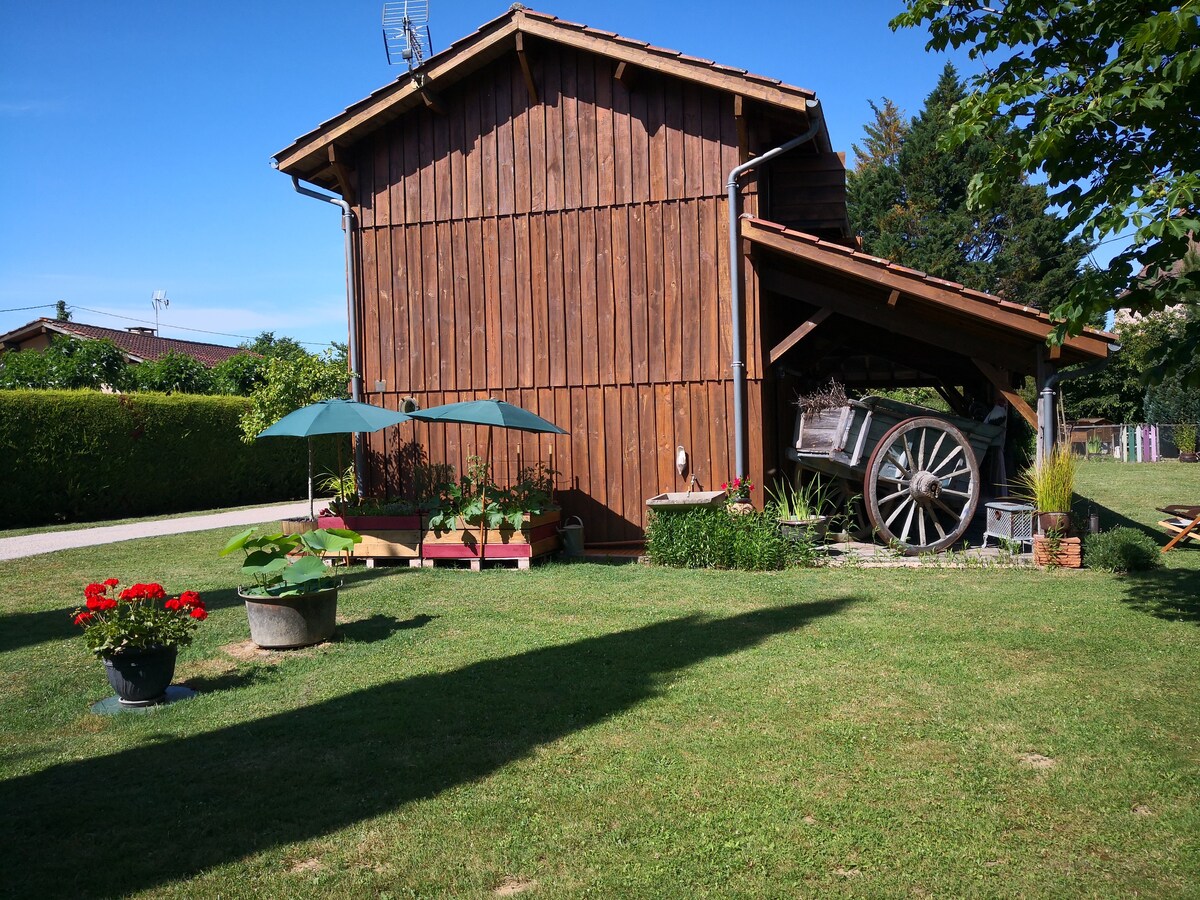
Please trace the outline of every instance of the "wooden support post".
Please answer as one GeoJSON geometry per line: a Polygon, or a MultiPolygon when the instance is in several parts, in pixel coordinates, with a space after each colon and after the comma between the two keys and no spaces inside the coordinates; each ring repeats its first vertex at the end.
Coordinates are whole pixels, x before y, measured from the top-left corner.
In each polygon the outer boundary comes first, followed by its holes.
{"type": "Polygon", "coordinates": [[[529,95],[531,105],[536,105],[539,101],[538,93],[531,66],[526,53],[523,40],[524,36],[522,32],[518,31],[515,37],[516,52],[529,95]]]}
{"type": "Polygon", "coordinates": [[[772,365],[787,352],[809,334],[832,314],[832,309],[828,307],[822,307],[770,351],[769,361],[772,365]]]}
{"type": "Polygon", "coordinates": [[[328,157],[330,166],[334,173],[341,194],[344,200],[352,205],[356,204],[353,175],[353,169],[345,163],[342,151],[334,144],[330,144],[328,148],[328,157]]]}
{"type": "Polygon", "coordinates": [[[1006,372],[984,361],[976,359],[975,364],[980,371],[1008,402],[1036,430],[1038,426],[1036,414],[1028,404],[1013,388],[1006,372]]]}

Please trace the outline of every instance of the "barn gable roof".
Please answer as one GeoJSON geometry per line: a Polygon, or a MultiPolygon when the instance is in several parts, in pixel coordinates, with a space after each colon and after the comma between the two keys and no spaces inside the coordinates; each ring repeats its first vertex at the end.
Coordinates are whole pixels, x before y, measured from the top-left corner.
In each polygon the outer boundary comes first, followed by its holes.
{"type": "Polygon", "coordinates": [[[154,361],[172,352],[192,357],[210,368],[234,356],[247,351],[237,347],[159,337],[153,334],[134,332],[83,323],[46,318],[41,318],[0,336],[0,350],[7,345],[18,345],[42,334],[51,333],[78,339],[108,339],[132,362],[154,361]]]}
{"type": "Polygon", "coordinates": [[[429,58],[415,73],[408,72],[315,128],[273,156],[273,165],[285,173],[327,186],[336,184],[331,157],[334,146],[344,148],[412,109],[426,105],[435,106],[438,89],[454,84],[507,53],[515,53],[524,35],[610,58],[616,64],[623,63],[744,97],[796,119],[800,128],[807,127],[810,110],[814,109],[822,127],[815,140],[821,151],[832,151],[828,135],[814,92],[735,68],[523,8],[514,8],[429,58]]]}

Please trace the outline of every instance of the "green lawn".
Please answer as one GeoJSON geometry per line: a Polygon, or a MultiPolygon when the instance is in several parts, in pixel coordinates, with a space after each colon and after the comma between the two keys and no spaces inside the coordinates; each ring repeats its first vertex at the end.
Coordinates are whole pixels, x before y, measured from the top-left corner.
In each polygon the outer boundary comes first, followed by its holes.
{"type": "MultiPolygon", "coordinates": [[[[1029,570],[811,570],[759,575],[586,565],[546,566],[528,573],[381,569],[350,572],[341,603],[343,638],[326,648],[244,660],[224,650],[248,636],[233,561],[215,559],[226,534],[206,531],[0,563],[0,805],[6,825],[0,856],[4,892],[25,896],[487,896],[516,892],[531,897],[1029,896],[1197,896],[1200,878],[1200,550],[1176,550],[1159,573],[1128,577],[1029,570]],[[93,717],[86,706],[110,693],[103,674],[67,621],[84,582],[109,576],[200,589],[213,610],[177,673],[202,692],[196,699],[141,716],[93,717]]],[[[1080,492],[1115,517],[1153,525],[1155,504],[1200,500],[1200,466],[1092,464],[1082,471],[1080,492]]]]}

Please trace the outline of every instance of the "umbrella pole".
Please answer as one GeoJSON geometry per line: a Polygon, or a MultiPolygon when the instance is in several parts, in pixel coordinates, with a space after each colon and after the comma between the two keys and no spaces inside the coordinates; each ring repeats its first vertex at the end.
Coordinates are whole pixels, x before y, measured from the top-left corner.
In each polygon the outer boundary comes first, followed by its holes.
{"type": "Polygon", "coordinates": [[[310,505],[310,520],[315,519],[314,506],[313,465],[313,448],[311,435],[307,438],[308,450],[308,497],[310,505]]]}
{"type": "MultiPolygon", "coordinates": [[[[487,528],[486,517],[486,492],[481,507],[483,514],[481,524],[482,538],[480,559],[482,560],[486,555],[487,528]]],[[[487,452],[488,460],[488,471],[494,478],[492,444],[493,428],[489,425],[488,436],[488,448],[487,452]]]]}

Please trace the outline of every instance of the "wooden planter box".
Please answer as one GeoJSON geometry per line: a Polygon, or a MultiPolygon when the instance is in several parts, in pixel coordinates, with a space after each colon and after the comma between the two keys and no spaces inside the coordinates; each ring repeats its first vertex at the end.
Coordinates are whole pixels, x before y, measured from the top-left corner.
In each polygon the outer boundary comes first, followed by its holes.
{"type": "Polygon", "coordinates": [[[428,526],[427,519],[421,535],[421,557],[428,560],[479,559],[505,559],[528,560],[546,555],[559,549],[560,541],[558,530],[560,519],[560,511],[551,511],[535,517],[526,514],[522,527],[518,530],[506,525],[496,529],[489,529],[485,535],[479,525],[469,525],[460,518],[456,523],[457,529],[438,533],[428,526]]]}
{"type": "Polygon", "coordinates": [[[362,542],[353,546],[352,557],[370,559],[385,558],[413,559],[419,557],[422,532],[422,520],[418,514],[404,516],[321,516],[318,520],[319,528],[347,528],[362,535],[362,542]]]}
{"type": "Polygon", "coordinates": [[[1071,568],[1079,568],[1082,562],[1081,545],[1081,537],[1061,538],[1056,542],[1043,536],[1035,535],[1033,539],[1033,552],[1035,564],[1039,566],[1053,566],[1071,568]]]}

